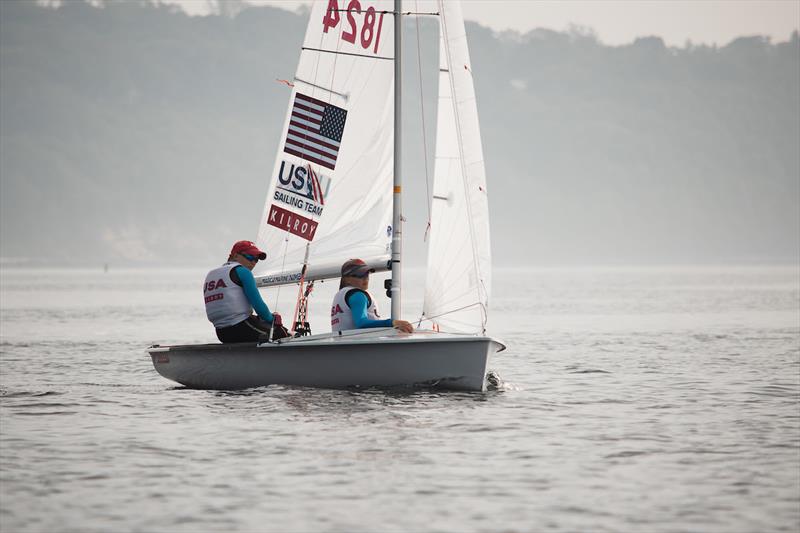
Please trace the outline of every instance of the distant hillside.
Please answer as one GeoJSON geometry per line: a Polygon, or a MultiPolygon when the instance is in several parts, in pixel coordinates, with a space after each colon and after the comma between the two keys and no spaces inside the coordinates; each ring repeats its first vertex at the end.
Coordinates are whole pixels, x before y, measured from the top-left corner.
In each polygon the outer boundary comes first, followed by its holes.
{"type": "MultiPolygon", "coordinates": [[[[800,48],[797,32],[785,43],[771,43],[760,37],[742,37],[723,47],[667,48],[656,36],[619,47],[604,46],[591,36],[544,31],[498,34],[470,22],[468,28],[490,190],[496,264],[601,263],[702,263],[800,260],[800,48]]],[[[289,96],[286,86],[275,81],[293,75],[306,24],[304,16],[266,7],[244,9],[234,16],[189,17],[176,9],[113,1],[100,10],[78,1],[53,10],[28,2],[3,0],[0,4],[0,251],[3,261],[51,258],[65,263],[202,264],[220,259],[234,239],[254,237],[289,96]]],[[[417,78],[415,24],[407,25],[408,64],[406,167],[412,193],[424,193],[417,78]]],[[[431,150],[435,123],[436,26],[430,19],[422,22],[423,59],[427,139],[431,150]]],[[[407,201],[408,236],[420,242],[426,215],[425,201],[407,201]]]]}

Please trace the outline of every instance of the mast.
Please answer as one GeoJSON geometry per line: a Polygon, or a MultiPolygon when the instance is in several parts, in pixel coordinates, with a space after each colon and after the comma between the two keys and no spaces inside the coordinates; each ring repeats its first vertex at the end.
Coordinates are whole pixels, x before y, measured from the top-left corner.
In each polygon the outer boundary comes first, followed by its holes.
{"type": "Polygon", "coordinates": [[[402,200],[401,159],[401,103],[402,69],[401,55],[402,47],[402,0],[394,0],[394,119],[393,204],[393,220],[391,278],[391,320],[401,319],[401,278],[402,270],[401,265],[402,243],[402,200]]]}

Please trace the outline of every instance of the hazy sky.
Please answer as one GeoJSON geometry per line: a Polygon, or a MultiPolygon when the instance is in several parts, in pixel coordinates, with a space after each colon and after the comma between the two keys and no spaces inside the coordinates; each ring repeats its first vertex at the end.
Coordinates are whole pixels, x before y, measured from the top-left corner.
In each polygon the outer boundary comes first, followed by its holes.
{"type": "MultiPolygon", "coordinates": [[[[688,40],[697,43],[725,45],[733,38],[744,35],[768,35],[775,41],[785,41],[800,24],[800,0],[536,0],[463,0],[465,17],[498,30],[509,29],[524,31],[539,27],[561,31],[573,24],[593,28],[603,43],[610,44],[626,44],[640,36],[657,35],[662,37],[668,45],[682,46],[688,40]]],[[[165,3],[179,3],[191,14],[205,14],[209,8],[209,0],[161,0],[165,3]]],[[[311,1],[293,0],[246,0],[254,4],[269,4],[292,10],[311,1]]],[[[406,6],[413,6],[415,0],[405,0],[406,6]]]]}

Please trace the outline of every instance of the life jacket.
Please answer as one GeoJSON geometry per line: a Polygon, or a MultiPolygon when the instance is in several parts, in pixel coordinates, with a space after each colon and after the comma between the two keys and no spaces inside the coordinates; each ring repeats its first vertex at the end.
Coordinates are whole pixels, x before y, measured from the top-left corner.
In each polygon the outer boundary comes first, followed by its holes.
{"type": "Polygon", "coordinates": [[[346,286],[337,292],[334,297],[331,312],[331,327],[333,332],[337,332],[352,329],[356,329],[351,308],[347,303],[347,297],[354,292],[363,292],[367,297],[368,302],[367,311],[367,318],[374,320],[380,320],[376,304],[371,296],[368,292],[361,289],[350,286],[346,286]]]}
{"type": "Polygon", "coordinates": [[[215,328],[223,328],[237,324],[248,318],[252,313],[252,308],[241,286],[235,283],[231,278],[231,272],[236,267],[241,265],[237,262],[230,261],[217,268],[210,271],[206,277],[203,289],[206,313],[208,320],[212,322],[215,328]]]}

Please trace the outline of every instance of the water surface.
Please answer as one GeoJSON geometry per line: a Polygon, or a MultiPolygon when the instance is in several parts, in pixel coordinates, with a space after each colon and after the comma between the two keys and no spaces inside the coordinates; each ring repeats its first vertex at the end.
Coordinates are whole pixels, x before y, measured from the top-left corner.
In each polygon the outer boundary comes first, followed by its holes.
{"type": "MultiPolygon", "coordinates": [[[[490,331],[510,346],[490,363],[506,383],[485,393],[321,390],[275,386],[238,392],[187,391],[157,375],[143,350],[148,344],[215,341],[201,305],[201,271],[2,270],[0,346],[0,530],[5,531],[649,531],[797,531],[800,527],[800,270],[796,267],[496,270],[490,331]]],[[[312,328],[326,331],[325,312],[336,285],[328,282],[315,292],[312,328]]],[[[419,311],[419,293],[407,294],[408,317],[419,311]]],[[[293,291],[282,289],[277,308],[289,309],[293,291]]],[[[276,292],[267,291],[267,300],[274,308],[276,292]]]]}

